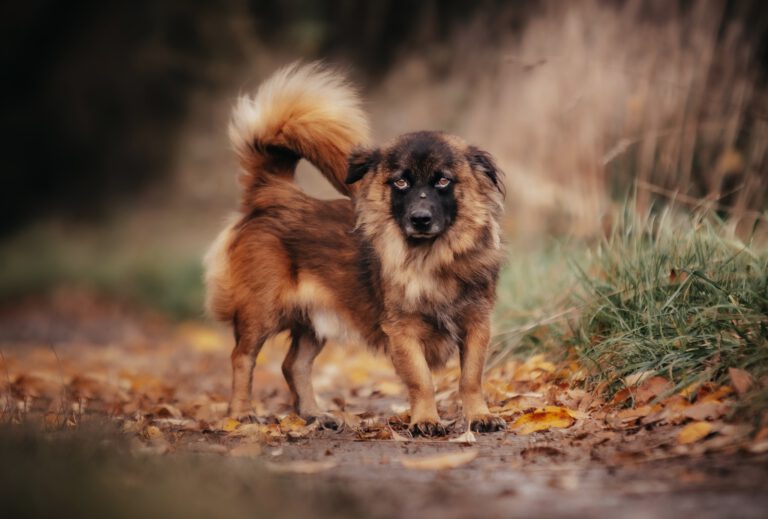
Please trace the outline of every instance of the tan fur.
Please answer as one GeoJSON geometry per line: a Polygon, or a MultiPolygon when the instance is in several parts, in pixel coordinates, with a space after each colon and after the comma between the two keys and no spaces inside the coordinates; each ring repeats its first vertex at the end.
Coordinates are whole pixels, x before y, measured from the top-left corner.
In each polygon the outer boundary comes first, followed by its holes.
{"type": "Polygon", "coordinates": [[[266,150],[266,146],[277,146],[291,150],[312,162],[341,194],[350,195],[354,189],[344,183],[347,156],[354,146],[367,143],[369,133],[367,117],[361,109],[357,93],[341,76],[316,64],[305,65],[293,64],[278,71],[262,84],[253,98],[247,95],[240,97],[234,110],[229,130],[230,139],[246,174],[245,184],[251,184],[267,172],[272,175],[283,174],[292,177],[291,167],[274,172],[275,166],[266,150]]]}
{"type": "Polygon", "coordinates": [[[233,289],[231,282],[228,251],[235,236],[234,228],[237,216],[233,216],[216,238],[204,256],[204,267],[205,273],[204,280],[206,288],[205,308],[208,315],[222,321],[231,321],[235,309],[233,305],[233,289]]]}
{"type": "MultiPolygon", "coordinates": [[[[314,66],[293,66],[278,72],[260,88],[255,98],[243,97],[235,109],[230,134],[246,175],[240,216],[219,235],[206,257],[207,305],[212,316],[232,323],[237,341],[232,354],[233,381],[230,414],[242,418],[251,414],[252,367],[265,340],[288,329],[293,341],[283,367],[297,412],[307,417],[321,415],[310,380],[312,363],[327,339],[357,341],[387,352],[408,389],[413,430],[426,434],[444,433],[437,411],[430,368],[441,365],[458,349],[462,360],[461,391],[465,414],[474,428],[496,431],[504,423],[490,414],[481,393],[483,365],[488,344],[490,315],[495,297],[495,283],[502,257],[498,223],[502,208],[502,190],[496,181],[472,161],[474,149],[456,137],[436,133],[429,138],[450,156],[457,182],[455,196],[458,217],[444,232],[428,245],[416,247],[407,241],[392,214],[388,166],[380,161],[353,188],[345,185],[347,153],[367,143],[367,126],[356,97],[341,77],[314,66]],[[309,197],[291,182],[299,156],[311,160],[340,191],[352,194],[353,200],[320,201],[309,197]]],[[[400,140],[383,147],[382,153],[397,154],[400,140]]]]}

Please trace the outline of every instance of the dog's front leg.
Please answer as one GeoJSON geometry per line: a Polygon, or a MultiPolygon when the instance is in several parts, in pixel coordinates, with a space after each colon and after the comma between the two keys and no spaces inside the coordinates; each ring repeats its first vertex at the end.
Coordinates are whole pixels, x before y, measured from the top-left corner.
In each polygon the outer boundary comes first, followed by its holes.
{"type": "Polygon", "coordinates": [[[438,436],[446,434],[446,429],[440,422],[435,400],[435,393],[431,373],[425,357],[422,345],[417,335],[410,331],[408,324],[402,323],[384,328],[389,338],[389,353],[391,357],[396,371],[407,387],[409,397],[411,418],[410,427],[413,434],[419,434],[425,436],[438,436]]]}
{"type": "Polygon", "coordinates": [[[503,419],[490,413],[482,392],[482,380],[487,350],[490,340],[490,315],[487,313],[470,320],[466,330],[465,338],[460,348],[461,360],[461,371],[459,387],[465,417],[469,428],[474,431],[481,432],[491,432],[503,430],[506,424],[503,419]]]}

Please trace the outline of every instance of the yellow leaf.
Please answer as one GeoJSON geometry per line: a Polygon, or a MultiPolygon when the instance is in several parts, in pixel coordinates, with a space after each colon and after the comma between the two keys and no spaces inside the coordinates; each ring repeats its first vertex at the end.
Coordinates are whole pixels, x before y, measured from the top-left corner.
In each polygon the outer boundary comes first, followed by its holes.
{"type": "Polygon", "coordinates": [[[732,388],[728,386],[721,386],[713,391],[698,398],[697,402],[718,402],[733,392],[732,388]]]}
{"type": "Polygon", "coordinates": [[[219,423],[217,428],[226,432],[231,432],[238,428],[241,424],[239,421],[233,418],[229,417],[230,418],[226,418],[219,423]]]}
{"type": "Polygon", "coordinates": [[[471,450],[459,451],[446,454],[424,457],[401,458],[400,461],[402,465],[409,469],[424,470],[441,470],[455,468],[468,463],[475,459],[478,454],[478,450],[471,450]]]}
{"type": "Polygon", "coordinates": [[[679,444],[688,444],[696,442],[704,438],[712,431],[712,427],[711,423],[702,421],[693,422],[685,426],[679,433],[677,439],[679,444]]]}
{"type": "Polygon", "coordinates": [[[150,440],[155,440],[163,438],[163,433],[157,426],[151,425],[144,429],[143,433],[146,438],[150,440]]]}
{"type": "Polygon", "coordinates": [[[540,431],[545,431],[551,428],[566,428],[571,426],[575,421],[574,412],[566,408],[554,406],[546,406],[546,407],[535,409],[517,418],[512,424],[511,429],[517,433],[525,435],[540,431]]]}
{"type": "Polygon", "coordinates": [[[293,432],[299,432],[304,430],[307,424],[305,420],[298,416],[294,414],[289,414],[279,421],[280,428],[284,433],[293,432]]]}

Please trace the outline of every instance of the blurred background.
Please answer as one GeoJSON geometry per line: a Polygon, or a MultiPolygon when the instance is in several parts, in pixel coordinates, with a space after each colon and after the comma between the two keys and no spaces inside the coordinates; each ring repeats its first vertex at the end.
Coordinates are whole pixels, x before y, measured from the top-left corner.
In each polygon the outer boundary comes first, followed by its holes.
{"type": "MultiPolygon", "coordinates": [[[[672,201],[691,208],[707,203],[737,229],[751,229],[764,220],[768,189],[768,4],[759,0],[727,1],[656,0],[537,2],[448,0],[444,1],[256,0],[125,2],[30,0],[0,6],[1,31],[3,188],[0,195],[0,304],[13,307],[30,297],[80,291],[151,307],[182,319],[202,316],[201,255],[237,203],[236,164],[225,134],[230,110],[239,93],[252,91],[271,71],[294,60],[322,59],[346,69],[362,89],[378,141],[420,128],[454,132],[493,153],[508,176],[506,233],[511,248],[518,251],[554,236],[588,240],[601,235],[628,196],[636,197],[640,210],[672,201]]],[[[336,195],[307,164],[301,164],[300,183],[321,198],[336,195]]],[[[70,295],[60,304],[77,311],[70,295]]]]}

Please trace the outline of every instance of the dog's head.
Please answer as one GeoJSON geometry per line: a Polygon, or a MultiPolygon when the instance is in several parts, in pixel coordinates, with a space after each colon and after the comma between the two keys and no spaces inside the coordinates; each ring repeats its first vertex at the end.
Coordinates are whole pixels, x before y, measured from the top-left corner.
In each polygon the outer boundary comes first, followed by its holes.
{"type": "Polygon", "coordinates": [[[417,132],[403,135],[387,146],[380,149],[355,150],[350,157],[347,184],[361,182],[360,196],[382,209],[381,203],[388,205],[389,216],[397,223],[406,239],[411,243],[430,242],[444,234],[460,217],[472,217],[459,213],[478,203],[478,195],[492,191],[498,196],[503,194],[503,186],[498,168],[489,154],[473,146],[469,146],[459,138],[438,132],[417,132]]]}

